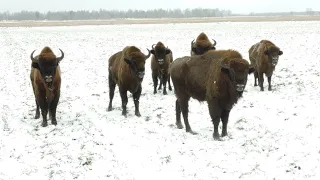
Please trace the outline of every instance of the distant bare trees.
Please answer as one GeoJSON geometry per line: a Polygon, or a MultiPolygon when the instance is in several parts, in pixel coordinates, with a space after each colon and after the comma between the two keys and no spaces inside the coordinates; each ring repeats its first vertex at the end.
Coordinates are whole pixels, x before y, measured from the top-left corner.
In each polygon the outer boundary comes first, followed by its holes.
{"type": "Polygon", "coordinates": [[[208,9],[198,8],[193,9],[187,9],[183,10],[179,9],[167,10],[162,9],[146,10],[132,10],[124,11],[110,10],[112,11],[100,9],[99,11],[62,11],[54,12],[50,11],[45,13],[41,13],[37,11],[22,11],[17,13],[13,13],[7,12],[0,13],[0,20],[83,20],[102,19],[125,18],[179,18],[202,17],[218,17],[231,16],[232,14],[231,10],[208,9]]]}

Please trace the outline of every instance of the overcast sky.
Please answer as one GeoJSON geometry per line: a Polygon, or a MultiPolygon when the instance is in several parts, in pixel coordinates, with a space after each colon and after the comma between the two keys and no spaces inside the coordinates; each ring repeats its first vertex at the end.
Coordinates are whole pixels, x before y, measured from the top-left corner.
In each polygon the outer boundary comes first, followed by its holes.
{"type": "Polygon", "coordinates": [[[167,9],[182,8],[180,9],[201,7],[202,8],[216,8],[230,10],[234,13],[266,12],[301,11],[305,11],[307,7],[316,10],[320,9],[320,0],[0,0],[0,12],[8,11],[13,12],[24,10],[45,12],[49,11],[68,10],[99,10],[100,8],[110,10],[115,9],[119,10],[136,9],[143,10],[161,8],[167,9]]]}

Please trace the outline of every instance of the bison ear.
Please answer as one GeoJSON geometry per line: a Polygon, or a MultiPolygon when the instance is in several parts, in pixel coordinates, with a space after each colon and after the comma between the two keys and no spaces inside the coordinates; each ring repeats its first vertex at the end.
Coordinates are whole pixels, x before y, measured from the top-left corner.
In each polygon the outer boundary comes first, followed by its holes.
{"type": "Polygon", "coordinates": [[[212,45],[211,50],[216,50],[215,46],[213,46],[212,45]]]}
{"type": "Polygon", "coordinates": [[[155,50],[153,49],[149,52],[151,52],[151,54],[155,55],[155,50]]]}
{"type": "Polygon", "coordinates": [[[234,81],[235,79],[235,73],[233,69],[226,65],[222,65],[221,70],[223,72],[227,73],[230,79],[230,80],[234,81]]]}
{"type": "Polygon", "coordinates": [[[35,62],[32,62],[32,67],[37,69],[40,70],[39,64],[35,62]]]}
{"type": "Polygon", "coordinates": [[[253,67],[249,67],[249,71],[248,74],[250,74],[254,72],[255,70],[255,68],[253,67]]]}
{"type": "Polygon", "coordinates": [[[280,50],[278,54],[279,56],[283,54],[283,51],[280,50]]]}
{"type": "Polygon", "coordinates": [[[171,50],[170,49],[166,49],[165,53],[166,55],[171,53],[171,50]]]}

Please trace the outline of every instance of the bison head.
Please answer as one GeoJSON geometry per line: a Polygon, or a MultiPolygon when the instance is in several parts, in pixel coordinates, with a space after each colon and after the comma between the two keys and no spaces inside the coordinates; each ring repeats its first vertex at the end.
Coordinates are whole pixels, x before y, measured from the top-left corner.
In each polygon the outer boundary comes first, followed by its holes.
{"type": "Polygon", "coordinates": [[[165,60],[165,57],[166,55],[171,53],[171,50],[167,48],[157,47],[158,46],[154,47],[154,45],[152,46],[151,55],[152,53],[155,57],[155,58],[159,64],[159,65],[163,65],[165,60]]]}
{"type": "Polygon", "coordinates": [[[215,50],[216,42],[214,39],[212,39],[214,43],[212,45],[211,42],[207,41],[203,41],[193,42],[196,40],[192,40],[191,43],[191,51],[195,53],[193,54],[200,55],[201,55],[210,50],[215,50]]]}
{"type": "Polygon", "coordinates": [[[269,63],[273,66],[276,66],[278,62],[279,56],[281,56],[283,53],[278,47],[272,46],[269,48],[267,48],[269,49],[265,51],[264,54],[268,56],[269,63]]]}
{"type": "Polygon", "coordinates": [[[61,55],[60,57],[56,57],[53,53],[42,53],[35,58],[33,55],[35,51],[35,50],[31,53],[30,57],[32,61],[32,67],[37,69],[39,70],[42,77],[49,86],[52,82],[56,74],[56,69],[59,64],[59,63],[64,57],[64,53],[60,48],[61,55]]]}
{"type": "Polygon", "coordinates": [[[124,61],[128,64],[130,68],[135,74],[137,78],[141,81],[143,80],[145,73],[145,64],[146,60],[150,57],[151,54],[149,49],[147,49],[148,51],[148,55],[144,55],[143,53],[139,52],[134,52],[130,54],[129,55],[129,56],[124,58],[124,61]]]}
{"type": "Polygon", "coordinates": [[[226,73],[228,74],[231,81],[234,82],[236,92],[237,92],[238,97],[241,97],[245,88],[247,81],[248,74],[250,74],[254,72],[255,71],[254,67],[250,66],[246,60],[240,59],[236,58],[238,59],[231,59],[229,65],[225,64],[224,63],[221,67],[221,71],[226,73]]]}

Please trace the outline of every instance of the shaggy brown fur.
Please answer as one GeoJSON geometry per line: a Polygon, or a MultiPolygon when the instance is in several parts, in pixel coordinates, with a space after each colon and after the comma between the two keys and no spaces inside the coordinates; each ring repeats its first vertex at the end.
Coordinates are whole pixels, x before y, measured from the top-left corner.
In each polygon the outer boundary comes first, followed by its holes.
{"type": "Polygon", "coordinates": [[[191,43],[191,56],[194,55],[201,55],[210,50],[215,50],[216,42],[213,38],[213,40],[214,44],[211,43],[207,36],[203,31],[202,33],[200,33],[196,39],[196,42],[194,42],[194,39],[191,43]]]}
{"type": "Polygon", "coordinates": [[[42,125],[43,127],[47,126],[47,118],[48,110],[52,125],[57,125],[56,116],[56,110],[59,100],[60,96],[61,78],[61,74],[60,70],[59,63],[64,57],[63,50],[59,49],[62,55],[58,59],[49,47],[44,47],[40,54],[33,58],[33,54],[35,50],[32,52],[30,57],[32,61],[31,66],[31,70],[30,77],[36,101],[36,105],[37,107],[35,117],[37,120],[40,116],[39,106],[40,106],[41,112],[43,118],[42,125]]]}
{"type": "Polygon", "coordinates": [[[170,75],[168,71],[169,66],[170,64],[173,60],[172,52],[170,49],[166,48],[162,42],[158,42],[154,47],[152,46],[151,54],[153,54],[151,60],[151,66],[152,74],[154,89],[154,94],[158,93],[157,92],[158,79],[159,77],[160,83],[158,90],[161,90],[163,84],[163,94],[165,95],[167,94],[166,87],[166,83],[168,82],[170,92],[172,89],[170,82],[170,75]]]}
{"type": "Polygon", "coordinates": [[[108,111],[112,111],[112,102],[116,85],[118,85],[121,98],[122,102],[122,115],[127,116],[127,110],[126,106],[128,101],[127,95],[127,91],[133,94],[133,96],[135,107],[135,116],[141,116],[139,109],[139,101],[142,89],[141,83],[143,79],[145,71],[145,62],[150,56],[150,52],[148,49],[148,54],[147,56],[140,51],[140,49],[134,46],[126,46],[123,50],[116,53],[112,55],[109,59],[109,75],[108,79],[109,85],[109,97],[110,101],[109,102],[108,111]]]}
{"type": "Polygon", "coordinates": [[[183,128],[181,121],[181,112],[182,112],[187,132],[194,133],[191,129],[188,120],[188,104],[190,97],[191,97],[199,101],[207,101],[209,106],[209,110],[214,126],[214,133],[213,135],[215,139],[219,139],[218,127],[221,119],[223,124],[222,136],[227,136],[227,123],[229,114],[233,106],[242,95],[247,81],[247,76],[255,70],[251,67],[249,67],[249,63],[245,60],[244,60],[239,52],[232,50],[219,50],[217,51],[210,51],[200,56],[187,56],[174,60],[169,69],[177,98],[176,103],[176,124],[179,129],[183,128]]]}
{"type": "Polygon", "coordinates": [[[268,81],[268,91],[272,90],[271,83],[271,79],[279,58],[283,53],[275,44],[268,40],[261,40],[261,41],[251,46],[248,52],[249,52],[249,58],[252,65],[254,65],[256,72],[255,70],[254,77],[254,86],[257,86],[257,80],[256,82],[257,78],[259,83],[260,89],[262,91],[264,91],[263,82],[264,84],[264,79],[263,74],[267,75],[268,81]]]}

